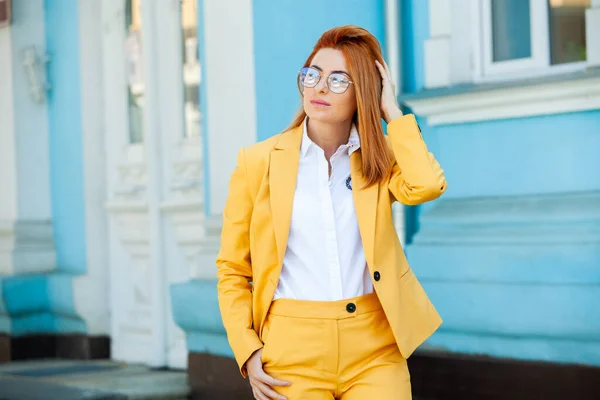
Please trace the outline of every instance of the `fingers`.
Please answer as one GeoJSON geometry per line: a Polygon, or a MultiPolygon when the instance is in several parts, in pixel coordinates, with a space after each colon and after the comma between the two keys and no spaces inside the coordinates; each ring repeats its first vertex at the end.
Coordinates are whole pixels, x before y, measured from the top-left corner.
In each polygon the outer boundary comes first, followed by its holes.
{"type": "Polygon", "coordinates": [[[270,399],[265,392],[266,385],[257,380],[251,380],[251,385],[253,393],[255,399],[260,400],[270,400],[270,399]]]}
{"type": "Polygon", "coordinates": [[[270,386],[290,386],[291,383],[287,381],[278,380],[270,376],[265,373],[261,380],[263,382],[269,385],[270,386]]]}
{"type": "Polygon", "coordinates": [[[253,387],[252,389],[253,391],[253,395],[256,400],[270,400],[259,390],[253,387]]]}
{"type": "Polygon", "coordinates": [[[391,81],[391,73],[390,69],[385,60],[384,58],[383,61],[383,65],[385,70],[388,77],[391,81]]]}
{"type": "Polygon", "coordinates": [[[383,62],[383,66],[379,61],[375,60],[376,66],[377,66],[384,81],[385,82],[389,82],[390,85],[395,88],[395,85],[393,81],[391,72],[387,64],[384,59],[383,62]]]}
{"type": "Polygon", "coordinates": [[[384,82],[389,79],[388,75],[383,66],[376,60],[375,59],[375,63],[381,75],[384,82]]]}
{"type": "Polygon", "coordinates": [[[262,372],[250,377],[250,381],[253,391],[255,398],[261,400],[265,399],[269,400],[273,399],[278,400],[288,400],[285,396],[279,394],[270,387],[277,386],[289,386],[290,382],[279,380],[272,377],[262,371],[262,372]]]}
{"type": "Polygon", "coordinates": [[[272,389],[267,385],[261,382],[257,382],[254,387],[255,390],[265,396],[269,399],[280,400],[286,400],[288,399],[284,396],[279,394],[272,389]]]}

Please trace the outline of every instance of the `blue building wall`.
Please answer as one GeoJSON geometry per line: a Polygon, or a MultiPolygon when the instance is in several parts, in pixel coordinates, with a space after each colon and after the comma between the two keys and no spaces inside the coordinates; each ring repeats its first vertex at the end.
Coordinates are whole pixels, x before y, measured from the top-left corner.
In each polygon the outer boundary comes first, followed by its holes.
{"type": "Polygon", "coordinates": [[[45,0],[46,51],[51,58],[48,68],[48,77],[53,86],[48,97],[48,107],[50,142],[50,170],[53,225],[58,267],[61,271],[76,273],[84,272],[86,268],[84,197],[83,182],[82,137],[80,72],[78,0],[45,0]]]}
{"type": "Polygon", "coordinates": [[[300,2],[293,0],[283,0],[275,2],[270,0],[253,0],[253,15],[257,111],[257,129],[259,141],[278,133],[287,128],[301,105],[300,98],[296,83],[297,74],[322,33],[335,26],[350,24],[361,26],[374,34],[385,48],[385,33],[383,1],[345,0],[342,7],[338,1],[325,2],[314,0],[300,2]]]}
{"type": "Polygon", "coordinates": [[[440,163],[452,167],[447,170],[447,178],[451,183],[445,197],[499,196],[600,190],[600,160],[597,156],[597,151],[600,147],[600,111],[584,112],[456,125],[428,128],[428,135],[440,150],[440,163]]]}
{"type": "Polygon", "coordinates": [[[446,172],[450,187],[443,198],[422,208],[419,219],[420,228],[407,250],[409,260],[444,319],[444,324],[427,343],[451,351],[517,358],[600,365],[600,310],[595,306],[600,300],[600,248],[597,244],[600,231],[600,161],[595,154],[600,145],[599,131],[600,111],[423,128],[426,140],[435,143],[437,157],[446,172]]]}
{"type": "Polygon", "coordinates": [[[399,28],[401,33],[402,65],[402,81],[401,90],[405,93],[414,93],[423,89],[425,80],[424,75],[424,42],[429,36],[429,6],[428,1],[416,0],[403,0],[401,3],[399,28]]]}
{"type": "MultiPolygon", "coordinates": [[[[583,112],[429,127],[425,119],[419,118],[424,138],[444,169],[450,187],[441,199],[408,210],[408,227],[414,231],[406,250],[410,263],[444,320],[443,326],[422,347],[454,352],[515,358],[600,365],[600,310],[595,306],[600,300],[600,160],[596,155],[600,145],[600,111],[583,112]]],[[[428,34],[423,32],[428,23],[427,2],[409,0],[404,3],[404,81],[404,92],[418,92],[423,89],[423,46],[428,34]]]]}

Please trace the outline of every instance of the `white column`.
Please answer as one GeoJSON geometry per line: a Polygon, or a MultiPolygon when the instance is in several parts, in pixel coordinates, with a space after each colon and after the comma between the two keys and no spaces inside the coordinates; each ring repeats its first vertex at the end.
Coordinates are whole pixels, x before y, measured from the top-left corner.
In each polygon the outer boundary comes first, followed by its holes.
{"type": "Polygon", "coordinates": [[[450,17],[452,10],[451,0],[429,0],[429,16],[430,36],[425,42],[424,50],[425,64],[425,86],[428,88],[447,86],[451,83],[451,35],[452,26],[450,17]]]}
{"type": "Polygon", "coordinates": [[[49,143],[47,108],[44,99],[45,67],[42,61],[45,49],[44,14],[44,0],[13,1],[13,24],[0,30],[0,106],[0,275],[51,271],[57,267],[52,234],[50,198],[49,143]]]}
{"type": "Polygon", "coordinates": [[[110,333],[110,324],[108,286],[108,254],[106,200],[106,177],[103,111],[104,99],[102,63],[102,53],[97,50],[102,48],[101,3],[84,0],[79,0],[79,62],[81,97],[84,177],[85,233],[86,238],[87,270],[86,274],[74,278],[73,287],[74,305],[78,314],[86,323],[89,336],[106,335],[110,333]]]}
{"type": "Polygon", "coordinates": [[[210,188],[209,199],[210,215],[221,214],[226,200],[228,182],[236,162],[236,149],[256,142],[256,100],[253,46],[253,33],[252,0],[225,1],[213,0],[205,0],[201,11],[204,28],[204,50],[205,58],[203,68],[205,72],[203,83],[206,87],[207,99],[206,109],[209,164],[209,182],[210,188]]]}
{"type": "Polygon", "coordinates": [[[163,214],[160,209],[164,191],[162,142],[161,137],[161,126],[163,115],[159,112],[161,103],[165,100],[160,98],[160,68],[157,61],[159,54],[157,44],[159,40],[157,27],[162,16],[158,12],[153,2],[142,2],[142,52],[144,59],[145,87],[144,112],[144,144],[147,161],[148,184],[147,189],[149,249],[148,270],[150,275],[147,282],[147,288],[151,296],[149,300],[153,308],[151,341],[155,345],[149,358],[151,366],[161,366],[166,364],[166,354],[164,346],[166,342],[166,304],[167,288],[165,284],[166,272],[163,267],[168,262],[164,256],[165,252],[165,223],[163,214]]]}
{"type": "Polygon", "coordinates": [[[475,59],[478,55],[474,48],[479,39],[480,31],[478,27],[479,23],[478,16],[473,13],[473,9],[478,7],[476,3],[471,0],[429,0],[429,14],[430,36],[425,42],[425,87],[431,88],[448,86],[452,84],[474,81],[474,72],[476,68],[475,59]]]}
{"type": "MultiPolygon", "coordinates": [[[[401,8],[400,5],[402,0],[386,0],[385,7],[385,22],[387,63],[392,73],[392,78],[396,85],[397,95],[400,95],[402,90],[402,70],[401,47],[402,38],[398,22],[403,20],[400,13],[401,8]]],[[[405,207],[399,203],[395,203],[393,207],[393,215],[395,227],[401,243],[405,244],[405,207]]]]}
{"type": "Polygon", "coordinates": [[[600,66],[600,0],[591,0],[591,8],[586,10],[586,41],[587,61],[589,66],[600,66]]]}

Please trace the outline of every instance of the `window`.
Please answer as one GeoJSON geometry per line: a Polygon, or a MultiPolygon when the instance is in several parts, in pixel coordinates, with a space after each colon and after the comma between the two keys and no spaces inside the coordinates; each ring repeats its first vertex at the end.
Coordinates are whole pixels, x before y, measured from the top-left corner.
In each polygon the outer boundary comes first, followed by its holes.
{"type": "Polygon", "coordinates": [[[569,64],[585,62],[586,58],[585,29],[585,10],[590,7],[591,0],[481,0],[481,37],[482,75],[485,77],[502,75],[507,76],[518,74],[539,72],[561,64],[569,64]]]}
{"type": "Polygon", "coordinates": [[[128,69],[127,72],[128,82],[127,87],[128,95],[129,141],[132,145],[143,142],[143,118],[144,82],[143,69],[142,40],[141,0],[127,0],[125,20],[126,24],[126,36],[125,51],[128,69]]]}
{"type": "Polygon", "coordinates": [[[550,46],[551,64],[559,64],[577,62],[586,60],[586,32],[585,9],[590,7],[590,0],[549,0],[550,46]]]}
{"type": "Polygon", "coordinates": [[[184,100],[185,137],[192,137],[200,136],[200,103],[199,99],[200,69],[198,49],[197,24],[198,19],[197,14],[197,0],[181,0],[182,47],[183,61],[182,59],[183,70],[184,100]]]}

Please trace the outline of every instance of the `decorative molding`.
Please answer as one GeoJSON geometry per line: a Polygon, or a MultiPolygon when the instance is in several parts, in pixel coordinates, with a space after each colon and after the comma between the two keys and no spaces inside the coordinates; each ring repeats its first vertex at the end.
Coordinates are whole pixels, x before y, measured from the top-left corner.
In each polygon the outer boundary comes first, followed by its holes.
{"type": "Polygon", "coordinates": [[[519,245],[553,244],[566,245],[600,245],[600,192],[585,192],[579,193],[527,196],[514,196],[487,198],[447,199],[442,201],[427,213],[421,216],[421,231],[415,236],[414,245],[482,245],[486,244],[519,245]]]}
{"type": "Polygon", "coordinates": [[[440,125],[525,117],[583,111],[600,109],[600,76],[594,75],[589,77],[583,76],[577,79],[533,84],[529,82],[514,82],[512,87],[501,86],[480,91],[475,85],[472,91],[461,93],[453,93],[450,88],[446,94],[442,93],[429,95],[425,94],[416,96],[403,101],[417,115],[427,117],[429,125],[440,125]]]}
{"type": "Polygon", "coordinates": [[[117,187],[113,192],[116,198],[120,200],[132,201],[133,200],[141,200],[146,198],[148,182],[148,173],[146,165],[142,163],[129,163],[125,162],[118,166],[118,182],[117,187]]]}
{"type": "Polygon", "coordinates": [[[207,217],[202,211],[202,203],[198,202],[189,203],[169,204],[163,205],[164,209],[170,216],[170,220],[173,226],[179,250],[184,255],[189,273],[185,278],[204,279],[212,279],[215,275],[215,261],[219,248],[220,243],[221,221],[220,216],[215,216],[207,217]]]}
{"type": "MultiPolygon", "coordinates": [[[[173,171],[172,181],[170,187],[170,194],[173,200],[188,201],[203,204],[203,195],[204,189],[202,175],[202,163],[199,157],[197,159],[177,160],[172,163],[172,173],[173,171]]],[[[202,150],[198,149],[199,153],[202,150]]]]}
{"type": "Polygon", "coordinates": [[[51,221],[0,221],[0,275],[10,275],[49,272],[56,269],[56,255],[54,246],[52,225],[51,221]]]}

